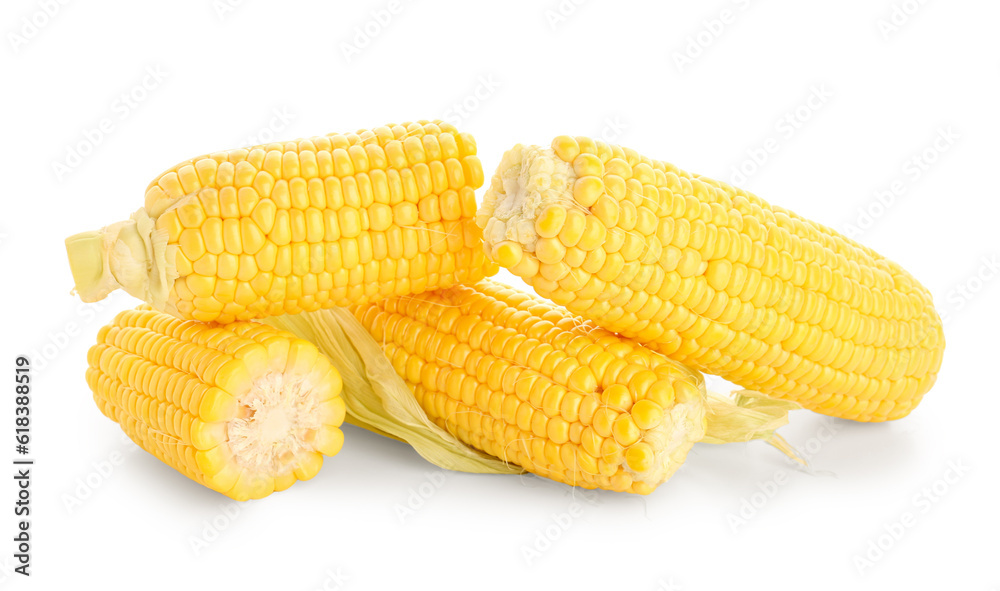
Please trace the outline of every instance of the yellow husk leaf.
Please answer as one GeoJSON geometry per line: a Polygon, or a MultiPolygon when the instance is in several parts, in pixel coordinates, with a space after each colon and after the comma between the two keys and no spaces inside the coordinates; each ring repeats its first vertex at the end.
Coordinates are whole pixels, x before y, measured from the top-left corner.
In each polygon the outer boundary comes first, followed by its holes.
{"type": "Polygon", "coordinates": [[[771,398],[759,392],[751,390],[738,390],[728,396],[708,391],[706,398],[706,411],[707,423],[706,435],[700,442],[717,444],[743,442],[758,439],[764,440],[801,464],[806,464],[785,440],[773,431],[788,423],[788,412],[803,408],[797,402],[771,398]]]}
{"type": "Polygon", "coordinates": [[[444,469],[476,473],[517,474],[525,470],[470,448],[431,421],[419,406],[410,389],[395,371],[378,344],[349,311],[340,307],[313,312],[267,318],[264,322],[292,333],[315,344],[330,360],[340,373],[344,384],[342,395],[346,403],[348,422],[409,444],[426,460],[444,469]]]}

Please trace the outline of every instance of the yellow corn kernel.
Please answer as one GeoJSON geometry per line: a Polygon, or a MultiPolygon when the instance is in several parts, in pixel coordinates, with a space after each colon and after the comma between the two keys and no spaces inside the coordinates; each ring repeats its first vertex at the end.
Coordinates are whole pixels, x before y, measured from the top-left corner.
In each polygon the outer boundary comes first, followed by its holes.
{"type": "MultiPolygon", "coordinates": [[[[402,295],[480,280],[498,269],[483,250],[481,233],[475,225],[475,190],[484,180],[473,139],[438,121],[421,121],[402,125],[402,134],[334,134],[294,142],[276,143],[197,157],[162,174],[147,188],[146,207],[124,222],[68,238],[66,243],[77,291],[85,302],[98,301],[118,286],[156,308],[182,318],[223,323],[368,301],[391,293],[402,295]],[[270,276],[257,283],[269,285],[251,300],[245,288],[237,302],[229,283],[216,290],[215,279],[230,280],[238,277],[235,261],[253,255],[258,273],[272,273],[283,280],[275,283],[270,276]],[[301,291],[301,286],[318,284],[317,273],[342,271],[349,282],[330,289],[301,291]],[[385,233],[384,245],[375,259],[371,233],[385,233]],[[342,256],[322,256],[335,247],[342,256]],[[192,293],[196,296],[185,300],[179,293],[192,293]]],[[[238,280],[254,285],[251,266],[241,266],[238,280]]]]}
{"type": "Polygon", "coordinates": [[[177,319],[144,306],[123,312],[99,332],[97,342],[89,351],[86,378],[101,412],[117,423],[136,444],[193,480],[237,500],[256,499],[316,474],[324,455],[336,455],[342,444],[343,412],[324,412],[325,408],[343,407],[340,375],[311,344],[285,332],[255,322],[237,322],[222,327],[177,319]]]}
{"type": "MultiPolygon", "coordinates": [[[[533,287],[538,294],[605,328],[654,348],[680,362],[772,396],[794,400],[817,412],[860,421],[888,421],[908,415],[936,379],[944,346],[942,327],[929,292],[899,265],[837,233],[725,183],[679,170],[673,165],[644,158],[633,151],[580,137],[560,136],[548,148],[518,145],[505,154],[475,218],[492,258],[533,287]]],[[[659,383],[650,385],[646,399],[665,409],[690,393],[659,383]]],[[[633,429],[623,422],[624,436],[633,429]]]]}
{"type": "Polygon", "coordinates": [[[396,297],[351,308],[354,314],[383,349],[398,373],[413,389],[418,403],[433,421],[470,446],[539,474],[572,485],[648,494],[676,470],[693,442],[703,437],[703,408],[700,401],[689,397],[685,403],[665,399],[662,382],[671,387],[683,385],[700,393],[700,377],[633,343],[579,319],[553,305],[486,279],[474,285],[461,285],[415,296],[396,297]],[[690,404],[675,414],[676,424],[664,418],[678,404],[690,404]],[[492,427],[468,422],[475,417],[488,417],[492,427]],[[603,353],[614,361],[603,364],[593,362],[603,353]],[[649,401],[650,394],[665,405],[649,401]]]}

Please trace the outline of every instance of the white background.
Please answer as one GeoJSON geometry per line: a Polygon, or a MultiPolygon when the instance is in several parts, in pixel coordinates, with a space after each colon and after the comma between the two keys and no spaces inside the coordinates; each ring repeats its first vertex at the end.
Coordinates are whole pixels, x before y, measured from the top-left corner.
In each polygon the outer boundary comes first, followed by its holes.
{"type": "MultiPolygon", "coordinates": [[[[997,145],[1000,60],[995,28],[1000,7],[989,1],[848,0],[827,3],[768,0],[694,2],[522,1],[271,2],[262,1],[70,2],[44,15],[48,1],[7,0],[2,6],[3,140],[0,144],[4,205],[0,223],[0,272],[4,287],[0,370],[12,376],[14,355],[28,352],[36,362],[33,403],[32,578],[12,574],[14,487],[8,475],[0,488],[0,576],[8,587],[75,588],[86,583],[103,588],[362,589],[418,588],[793,589],[997,589],[1000,479],[997,438],[998,237],[997,145]],[[98,412],[84,381],[85,353],[100,325],[133,302],[123,294],[87,307],[68,294],[72,283],[62,244],[64,236],[122,219],[141,205],[145,186],[158,172],[190,156],[274,138],[286,139],[440,116],[476,136],[487,176],[515,142],[547,143],[557,134],[599,136],[727,182],[742,164],[741,185],[770,201],[844,231],[903,264],[932,291],[946,322],[948,347],[939,381],[912,416],[891,424],[858,424],[798,411],[781,433],[811,458],[811,472],[796,470],[766,444],[697,446],[674,478],[648,497],[578,491],[537,477],[479,476],[440,472],[402,444],[348,427],[345,447],[314,480],[242,506],[195,484],[122,439],[119,429],[98,412]],[[877,197],[895,184],[898,195],[877,197]],[[74,163],[68,150],[87,153],[74,163]]],[[[8,400],[2,407],[0,458],[13,459],[13,379],[5,378],[8,400]]]]}

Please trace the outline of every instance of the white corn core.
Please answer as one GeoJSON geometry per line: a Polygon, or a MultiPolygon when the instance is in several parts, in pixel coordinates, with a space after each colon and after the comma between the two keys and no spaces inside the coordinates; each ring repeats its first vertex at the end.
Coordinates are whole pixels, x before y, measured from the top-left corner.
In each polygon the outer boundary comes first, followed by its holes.
{"type": "Polygon", "coordinates": [[[484,239],[488,248],[506,240],[517,241],[526,252],[533,252],[538,238],[535,228],[535,219],[549,205],[558,204],[568,208],[581,207],[573,202],[573,185],[576,175],[571,165],[558,158],[551,148],[518,145],[506,152],[477,213],[477,223],[484,231],[484,239]]]}
{"type": "Polygon", "coordinates": [[[239,399],[239,415],[228,423],[228,439],[235,461],[243,468],[262,475],[280,476],[295,468],[293,460],[302,451],[316,451],[313,444],[321,425],[320,401],[308,375],[269,372],[252,383],[251,389],[239,399]]]}

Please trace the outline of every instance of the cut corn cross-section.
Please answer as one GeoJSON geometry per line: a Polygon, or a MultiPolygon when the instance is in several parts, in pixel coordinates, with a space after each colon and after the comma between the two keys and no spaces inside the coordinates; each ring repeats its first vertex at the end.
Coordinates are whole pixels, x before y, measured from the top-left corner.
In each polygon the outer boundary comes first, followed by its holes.
{"type": "Polygon", "coordinates": [[[122,312],[98,333],[98,342],[89,351],[86,378],[101,412],[116,422],[139,446],[193,480],[237,500],[260,498],[315,476],[326,456],[338,454],[343,442],[342,424],[345,414],[339,373],[313,345],[286,332],[256,322],[241,322],[220,326],[184,321],[146,307],[122,312]]]}

